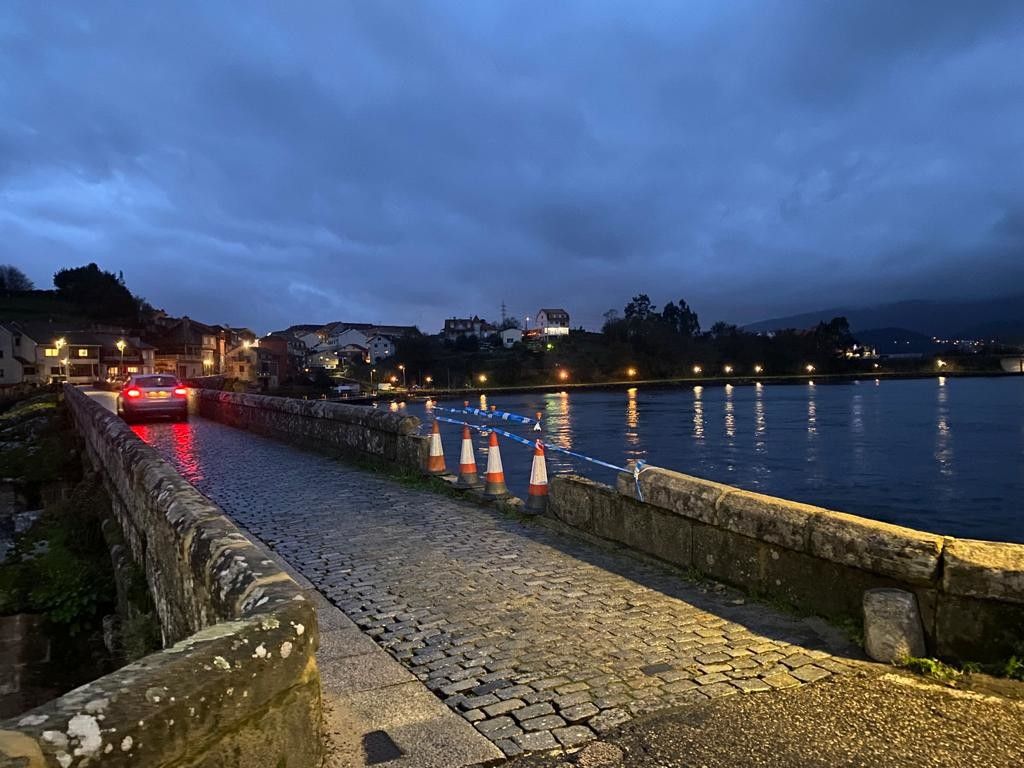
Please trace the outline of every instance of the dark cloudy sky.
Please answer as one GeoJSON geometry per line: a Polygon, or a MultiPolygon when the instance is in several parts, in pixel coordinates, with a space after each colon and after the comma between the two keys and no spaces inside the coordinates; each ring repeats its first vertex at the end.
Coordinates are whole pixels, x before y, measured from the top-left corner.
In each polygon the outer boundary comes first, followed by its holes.
{"type": "Polygon", "coordinates": [[[59,266],[92,262],[125,273],[130,288],[172,313],[266,330],[292,323],[332,320],[415,323],[434,331],[448,314],[497,316],[503,299],[519,316],[552,305],[567,307],[577,322],[596,327],[604,311],[645,290],[657,304],[685,296],[708,326],[716,318],[740,322],[838,304],[916,297],[985,295],[1024,286],[1024,4],[1013,2],[853,0],[603,2],[599,0],[243,2],[29,2],[0,4],[0,262],[20,264],[41,287],[59,266]]]}

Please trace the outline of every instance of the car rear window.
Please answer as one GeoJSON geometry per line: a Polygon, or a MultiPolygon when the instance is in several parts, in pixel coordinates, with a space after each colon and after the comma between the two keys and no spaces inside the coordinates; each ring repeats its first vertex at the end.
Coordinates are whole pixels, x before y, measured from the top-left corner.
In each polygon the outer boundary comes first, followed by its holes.
{"type": "Polygon", "coordinates": [[[172,376],[148,376],[146,377],[139,377],[135,379],[135,385],[143,387],[174,387],[177,383],[177,379],[172,376]]]}

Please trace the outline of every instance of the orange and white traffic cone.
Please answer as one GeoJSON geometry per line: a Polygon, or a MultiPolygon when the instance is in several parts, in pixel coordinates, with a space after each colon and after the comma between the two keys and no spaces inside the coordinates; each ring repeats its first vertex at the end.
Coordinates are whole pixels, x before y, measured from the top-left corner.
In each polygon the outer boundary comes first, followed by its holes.
{"type": "Polygon", "coordinates": [[[536,422],[533,427],[533,431],[538,432],[542,431],[542,412],[536,412],[536,422]]]}
{"type": "Polygon", "coordinates": [[[474,447],[469,427],[464,425],[462,437],[460,463],[460,472],[457,484],[461,487],[468,488],[475,488],[481,486],[481,481],[478,474],[475,458],[474,447]]]}
{"type": "Polygon", "coordinates": [[[446,468],[441,439],[438,422],[434,419],[430,442],[429,456],[427,464],[427,473],[435,475],[442,475],[446,473],[446,468]]]}
{"type": "Polygon", "coordinates": [[[544,448],[542,443],[539,439],[536,443],[531,472],[527,499],[525,505],[526,510],[536,513],[543,513],[546,509],[548,497],[548,483],[544,448]]]}
{"type": "Polygon", "coordinates": [[[485,488],[484,495],[489,498],[503,498],[509,495],[505,481],[497,435],[494,431],[490,432],[485,488]]]}

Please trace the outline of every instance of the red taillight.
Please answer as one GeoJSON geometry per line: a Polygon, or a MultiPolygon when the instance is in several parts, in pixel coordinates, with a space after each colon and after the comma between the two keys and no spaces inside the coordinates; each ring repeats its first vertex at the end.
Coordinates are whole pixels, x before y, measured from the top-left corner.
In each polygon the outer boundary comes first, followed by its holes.
{"type": "Polygon", "coordinates": [[[141,391],[135,388],[131,388],[125,391],[125,395],[130,398],[135,398],[140,397],[141,391]]]}
{"type": "Polygon", "coordinates": [[[188,392],[186,388],[182,387],[178,387],[174,389],[174,395],[181,397],[186,397],[188,392]]]}

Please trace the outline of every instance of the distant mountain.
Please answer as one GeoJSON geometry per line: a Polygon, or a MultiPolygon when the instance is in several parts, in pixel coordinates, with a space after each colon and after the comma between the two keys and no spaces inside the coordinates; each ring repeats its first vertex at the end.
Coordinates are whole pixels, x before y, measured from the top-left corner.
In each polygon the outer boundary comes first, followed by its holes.
{"type": "Polygon", "coordinates": [[[948,339],[997,339],[1014,343],[1024,340],[1024,293],[983,300],[955,301],[912,300],[866,307],[839,307],[762,321],[744,326],[749,331],[765,331],[789,328],[811,328],[819,322],[843,315],[847,318],[854,333],[879,329],[897,329],[929,337],[948,339]]]}

